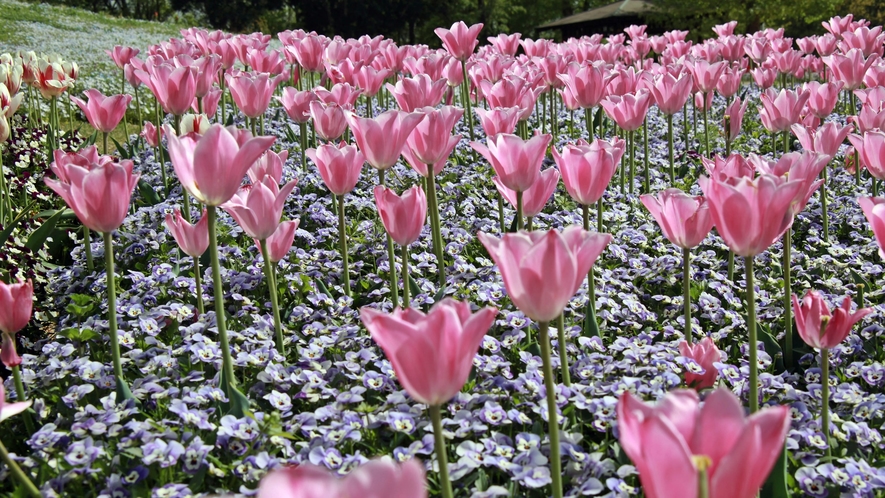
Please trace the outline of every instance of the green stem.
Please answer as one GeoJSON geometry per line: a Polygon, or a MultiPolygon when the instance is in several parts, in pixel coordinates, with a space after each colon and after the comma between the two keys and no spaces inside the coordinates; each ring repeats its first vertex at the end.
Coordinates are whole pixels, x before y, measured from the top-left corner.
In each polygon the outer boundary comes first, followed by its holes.
{"type": "Polygon", "coordinates": [[[632,195],[634,192],[635,170],[635,131],[631,130],[629,133],[630,141],[629,139],[630,155],[630,160],[629,183],[629,191],[632,195]]]}
{"type": "Polygon", "coordinates": [[[447,458],[445,442],[442,426],[441,407],[438,405],[430,405],[429,410],[434,434],[435,452],[437,457],[440,477],[440,487],[442,498],[453,498],[453,493],[447,466],[447,458]]]}
{"type": "Polygon", "coordinates": [[[202,289],[202,278],[200,264],[200,257],[193,257],[193,268],[196,292],[197,296],[197,308],[200,315],[203,315],[205,311],[202,289]]]}
{"type": "Polygon", "coordinates": [[[698,469],[698,489],[697,498],[708,498],[710,497],[708,473],[705,465],[703,468],[698,469]]]}
{"type": "MultiPolygon", "coordinates": [[[[397,308],[399,305],[399,297],[397,273],[396,271],[393,241],[389,233],[388,234],[385,229],[387,247],[387,251],[389,267],[389,283],[393,308],[397,308]]],[[[385,171],[379,168],[378,172],[380,185],[385,185],[385,171]]]]}
{"type": "Polygon", "coordinates": [[[684,300],[685,340],[690,345],[693,343],[692,338],[691,310],[690,281],[690,272],[691,250],[687,248],[683,248],[683,296],[684,300]]]}
{"type": "MultiPolygon", "coordinates": [[[[564,322],[564,313],[561,313],[557,321],[558,341],[560,359],[562,376],[562,383],[567,387],[571,386],[569,367],[567,352],[567,345],[564,322]]],[[[592,276],[592,269],[590,273],[592,276]]]]}
{"type": "Polygon", "coordinates": [[[85,248],[87,263],[87,270],[91,273],[94,269],[94,264],[91,245],[91,231],[87,226],[83,226],[85,248]]]}
{"type": "MultiPolygon", "coordinates": [[[[139,87],[135,87],[134,89],[136,106],[137,116],[139,126],[143,126],[142,111],[141,113],[140,98],[138,88],[139,87]]],[[[139,133],[138,139],[139,143],[143,145],[143,138],[139,133]]]]}
{"type": "Polygon", "coordinates": [[[539,322],[539,337],[548,412],[548,434],[550,441],[550,455],[552,486],[552,493],[554,498],[562,498],[562,478],[558,419],[554,378],[551,361],[550,341],[547,322],[539,322]]]}
{"type": "Polygon", "coordinates": [[[516,196],[517,194],[517,212],[516,214],[517,218],[517,222],[516,226],[518,231],[523,230],[523,192],[517,191],[516,196]]]}
{"type": "Polygon", "coordinates": [[[757,351],[756,312],[754,281],[754,263],[752,255],[745,258],[746,280],[746,295],[748,315],[749,349],[749,367],[750,373],[749,384],[749,399],[750,413],[755,413],[758,409],[758,389],[757,372],[758,368],[757,351]]]}
{"type": "Polygon", "coordinates": [[[710,141],[709,136],[708,115],[708,111],[706,103],[707,94],[706,92],[701,95],[703,100],[702,105],[704,124],[705,146],[705,156],[710,159],[711,156],[710,141]]]}
{"type": "Polygon", "coordinates": [[[411,305],[410,284],[409,279],[410,275],[409,264],[409,255],[408,246],[402,246],[402,253],[401,253],[403,268],[402,272],[403,284],[403,304],[404,308],[409,308],[411,305]]]}
{"type": "Polygon", "coordinates": [[[300,138],[301,152],[301,167],[305,172],[307,167],[306,162],[307,138],[307,124],[308,123],[304,122],[299,123],[300,133],[299,140],[300,138]]]}
{"type": "Polygon", "coordinates": [[[11,204],[9,200],[10,195],[6,183],[2,160],[3,156],[2,148],[0,148],[0,224],[6,225],[7,219],[11,221],[13,218],[11,211],[11,204]]]}
{"type": "Polygon", "coordinates": [[[785,131],[783,135],[783,139],[784,153],[785,154],[789,153],[790,149],[789,140],[790,133],[789,131],[785,131]]]}
{"type": "MultiPolygon", "coordinates": [[[[17,401],[22,402],[26,400],[26,397],[24,387],[22,380],[20,364],[12,367],[12,371],[13,375],[16,393],[17,401]]],[[[29,434],[33,434],[35,430],[32,418],[30,413],[26,411],[22,414],[25,422],[26,428],[29,434]]]]}
{"type": "Polygon", "coordinates": [[[110,135],[106,132],[102,132],[103,153],[105,155],[109,154],[108,153],[108,135],[110,135]]]}
{"type": "Polygon", "coordinates": [[[646,117],[643,126],[643,136],[644,148],[643,165],[644,169],[643,186],[643,193],[650,193],[649,163],[648,129],[648,118],[646,117]]]}
{"type": "MultiPolygon", "coordinates": [[[[122,119],[124,129],[125,141],[128,143],[129,138],[128,127],[125,110],[122,119]]],[[[122,71],[121,78],[121,94],[125,94],[125,86],[126,82],[125,75],[125,71],[122,71]]],[[[128,111],[128,104],[127,109],[128,111]]]]}
{"type": "Polygon", "coordinates": [[[216,207],[211,205],[207,208],[211,263],[212,267],[216,321],[222,355],[222,378],[221,388],[230,399],[232,385],[234,381],[233,365],[230,346],[227,333],[225,313],[223,287],[218,252],[216,225],[217,214],[216,207]]]}
{"type": "Polygon", "coordinates": [[[584,108],[585,120],[585,125],[587,130],[588,136],[588,142],[592,142],[594,139],[594,132],[592,120],[592,116],[593,108],[584,108]]]}
{"type": "Polygon", "coordinates": [[[791,248],[792,228],[788,228],[784,234],[783,245],[783,258],[782,262],[784,279],[783,284],[784,298],[784,329],[785,333],[784,342],[784,362],[787,369],[791,369],[793,365],[792,324],[791,277],[791,248]]]}
{"type": "Polygon", "coordinates": [[[221,74],[219,78],[219,84],[221,91],[221,123],[223,126],[227,124],[226,113],[226,94],[225,71],[222,67],[221,74]]]}
{"type": "Polygon", "coordinates": [[[462,68],[463,80],[462,84],[466,105],[465,114],[467,118],[467,122],[471,141],[474,141],[474,131],[473,120],[472,105],[470,97],[470,86],[466,66],[466,59],[462,63],[462,68]]]}
{"type": "Polygon", "coordinates": [[[268,288],[270,296],[274,320],[274,325],[276,341],[276,350],[284,357],[286,356],[284,340],[281,324],[277,290],[273,266],[274,264],[270,257],[267,247],[266,239],[260,241],[261,250],[264,261],[264,269],[265,277],[268,282],[268,288]]]}
{"type": "Polygon", "coordinates": [[[600,196],[597,202],[597,232],[602,233],[604,228],[603,221],[603,213],[604,209],[603,204],[603,196],[600,196]]]}
{"type": "Polygon", "coordinates": [[[500,232],[503,234],[506,233],[507,229],[504,214],[504,202],[500,192],[497,193],[498,215],[500,228],[500,232]]]}
{"type": "Polygon", "coordinates": [[[668,133],[668,147],[669,169],[669,174],[671,186],[675,183],[675,163],[674,154],[673,131],[673,115],[667,115],[668,133]]]}
{"type": "Polygon", "coordinates": [[[446,287],[444,243],[441,236],[441,220],[439,211],[438,196],[436,185],[435,174],[433,169],[433,165],[429,164],[428,167],[427,185],[429,193],[428,198],[430,205],[430,218],[434,251],[437,259],[437,267],[439,288],[442,289],[446,287]]]}
{"type": "Polygon", "coordinates": [[[18,465],[9,454],[5,446],[4,446],[0,440],[0,458],[4,463],[14,477],[24,488],[26,493],[33,498],[40,498],[41,494],[39,490],[18,465]]]}
{"type": "Polygon", "coordinates": [[[683,135],[685,145],[684,149],[684,153],[688,151],[689,147],[689,142],[690,134],[689,136],[688,113],[688,102],[687,100],[683,107],[683,131],[684,137],[683,135]]]}
{"type": "Polygon", "coordinates": [[[827,347],[820,350],[821,357],[822,395],[822,407],[821,411],[822,423],[822,430],[827,446],[827,456],[832,457],[832,452],[830,444],[829,403],[829,360],[827,347]]]}
{"type": "Polygon", "coordinates": [[[733,251],[729,250],[728,253],[728,261],[727,274],[729,282],[734,282],[734,267],[735,267],[734,263],[735,259],[734,256],[735,256],[733,251]]]}
{"type": "Polygon", "coordinates": [[[119,341],[117,329],[116,297],[115,278],[115,268],[112,233],[103,233],[105,253],[106,281],[107,285],[108,303],[109,334],[111,342],[111,346],[113,361],[113,365],[115,376],[122,381],[123,377],[123,373],[121,363],[119,341]]]}
{"type": "Polygon", "coordinates": [[[345,210],[344,195],[340,195],[338,198],[338,213],[339,235],[339,249],[341,253],[343,269],[342,272],[342,277],[345,296],[351,296],[350,286],[349,263],[348,247],[346,235],[345,210]]]}

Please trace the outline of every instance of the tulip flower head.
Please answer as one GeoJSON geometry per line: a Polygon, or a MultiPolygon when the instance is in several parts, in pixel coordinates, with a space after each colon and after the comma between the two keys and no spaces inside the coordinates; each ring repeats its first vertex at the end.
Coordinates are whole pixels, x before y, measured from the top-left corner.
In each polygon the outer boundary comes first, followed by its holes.
{"type": "Polygon", "coordinates": [[[540,174],[540,168],[551,138],[550,134],[537,135],[526,141],[515,135],[507,134],[501,134],[487,139],[488,145],[477,142],[471,142],[471,146],[485,158],[492,166],[503,185],[512,190],[519,192],[525,192],[536,182],[540,174]]]}
{"type": "Polygon", "coordinates": [[[653,216],[664,233],[665,237],[680,248],[690,249],[700,244],[713,227],[713,219],[707,203],[703,196],[692,196],[677,188],[671,188],[660,192],[657,196],[649,194],[640,195],[640,200],[653,216]]]}
{"type": "Polygon", "coordinates": [[[0,384],[0,422],[1,422],[13,416],[20,414],[31,406],[32,401],[22,401],[11,403],[6,402],[5,388],[1,382],[0,384]]]}
{"type": "Polygon", "coordinates": [[[694,361],[703,371],[692,372],[691,370],[685,372],[685,381],[686,385],[694,389],[699,390],[713,387],[718,376],[718,371],[714,363],[722,361],[720,350],[716,347],[711,338],[706,337],[700,341],[690,346],[686,341],[681,341],[678,346],[681,355],[694,361]]]}
{"type": "Polygon", "coordinates": [[[132,99],[132,95],[120,95],[106,96],[96,89],[91,89],[84,92],[88,99],[85,103],[81,98],[71,97],[71,100],[78,105],[85,115],[91,126],[103,133],[109,133],[113,131],[123,118],[127,108],[132,99]]]}
{"type": "MultiPolygon", "coordinates": [[[[273,234],[265,240],[271,262],[276,263],[285,258],[292,246],[294,241],[294,237],[299,225],[300,219],[283,221],[279,224],[273,234]]],[[[253,240],[260,253],[261,249],[261,241],[257,239],[253,240]]]]}
{"type": "Polygon", "coordinates": [[[280,222],[286,198],[297,184],[297,180],[290,181],[281,188],[274,178],[265,176],[262,180],[247,187],[243,187],[228,201],[221,206],[234,218],[247,235],[259,240],[264,240],[270,237],[275,231],[280,222]]]}
{"type": "Polygon", "coordinates": [[[207,249],[209,245],[208,220],[205,208],[198,223],[191,224],[185,220],[181,214],[180,210],[175,209],[174,213],[167,214],[165,220],[165,224],[183,252],[188,255],[196,258],[201,256],[207,249]]]}
{"type": "Polygon", "coordinates": [[[408,246],[419,238],[426,222],[427,200],[424,192],[418,185],[407,189],[400,197],[391,189],[378,184],[374,190],[375,203],[385,228],[395,242],[401,246],[408,246]]]}
{"type": "Polygon", "coordinates": [[[33,282],[30,280],[10,284],[0,281],[0,332],[10,336],[16,333],[25,327],[31,319],[33,302],[33,282]]]}
{"type": "Polygon", "coordinates": [[[282,468],[269,472],[260,482],[256,498],[428,498],[424,467],[419,461],[414,459],[398,464],[389,459],[375,459],[357,468],[343,478],[338,478],[334,472],[308,463],[282,468]]]}
{"type": "Polygon", "coordinates": [[[814,348],[821,349],[832,349],[842,342],[849,334],[854,324],[873,312],[871,308],[861,308],[851,313],[852,299],[846,296],[841,307],[835,308],[832,313],[820,293],[814,290],[809,290],[804,298],[800,301],[796,295],[792,295],[793,308],[797,330],[805,343],[814,348]]]}
{"type": "Polygon", "coordinates": [[[336,195],[344,195],[353,190],[359,179],[366,158],[355,146],[342,143],[338,144],[329,143],[321,145],[315,149],[311,148],[306,151],[306,155],[315,163],[322,179],[329,190],[336,195]]]}

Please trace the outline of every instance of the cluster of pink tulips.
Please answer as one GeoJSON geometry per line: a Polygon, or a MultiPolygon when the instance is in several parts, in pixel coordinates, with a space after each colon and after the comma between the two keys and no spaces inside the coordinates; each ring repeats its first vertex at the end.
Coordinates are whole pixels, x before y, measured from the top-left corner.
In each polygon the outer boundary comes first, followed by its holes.
{"type": "MultiPolygon", "coordinates": [[[[500,273],[511,304],[536,324],[542,367],[549,443],[550,495],[561,498],[564,490],[560,446],[562,410],[557,403],[557,377],[570,386],[568,339],[564,329],[569,303],[587,281],[586,329],[605,337],[596,321],[596,267],[612,239],[604,222],[606,193],[618,174],[619,194],[634,210],[644,206],[683,257],[683,340],[679,350],[704,370],[685,373],[686,390],[675,390],[651,407],[626,391],[618,403],[619,444],[637,468],[646,497],[755,497],[783,449],[790,421],[787,407],[760,408],[755,285],[756,257],[782,241],[784,365],[793,367],[792,326],[809,346],[819,350],[822,372],[822,431],[829,442],[829,353],[871,309],[854,307],[850,297],[832,311],[814,289],[801,300],[791,292],[792,223],[817,193],[823,215],[822,241],[828,241],[827,170],[847,139],[852,146],[858,183],[867,169],[875,195],[858,199],[885,256],[885,198],[877,197],[877,181],[885,178],[885,33],[849,16],[824,23],[828,34],[793,40],[772,29],[746,35],[735,34],[736,22],[715,26],[716,37],[699,44],[686,41],[687,31],[647,37],[644,26],[630,26],[623,35],[585,37],[558,43],[498,34],[477,50],[482,24],[436,29],[443,47],[399,46],[385,38],[333,39],[304,31],[278,33],[281,49],[270,49],[270,36],[189,29],[176,39],[151,47],[143,61],[137,49],[119,46],[108,52],[121,71],[122,94],[106,96],[94,88],[72,99],[103,138],[103,155],[93,145],[78,151],[56,151],[47,183],[77,216],[85,229],[88,266],[92,268],[90,231],[103,234],[110,342],[118,400],[132,398],[119,351],[113,234],[125,221],[139,177],[130,161],[109,155],[108,136],[122,122],[133,98],[124,91],[131,85],[141,123],[140,86],[146,87],[158,104],[139,134],[155,150],[166,195],[177,195],[182,207],[166,216],[166,225],[183,253],[192,258],[197,312],[205,313],[200,257],[209,250],[217,332],[223,356],[217,382],[227,397],[229,414],[247,415],[249,399],[238,389],[226,323],[218,239],[218,207],[227,212],[261,251],[272,310],[276,352],[284,357],[292,338],[281,322],[276,265],[291,249],[299,221],[282,219],[298,180],[284,181],[284,164],[295,159],[295,151],[274,151],[275,138],[264,134],[267,111],[278,104],[298,127],[302,171],[314,166],[331,194],[337,217],[341,269],[334,291],[353,298],[345,202],[360,181],[366,163],[378,173],[373,192],[378,220],[385,229],[391,312],[362,307],[361,323],[387,356],[403,389],[430,412],[441,496],[452,498],[443,417],[445,405],[465,386],[482,340],[499,312],[442,296],[428,311],[414,305],[410,288],[410,250],[428,224],[439,297],[448,287],[440,182],[459,142],[490,166],[488,182],[496,187],[500,233],[476,233],[500,273]],[[713,228],[730,251],[728,278],[734,281],[734,256],[743,257],[749,373],[744,393],[750,413],[747,417],[740,397],[716,385],[721,352],[691,317],[692,250],[704,244],[713,228]],[[758,112],[773,145],[769,155],[731,153],[750,101],[739,96],[746,73],[762,91],[758,112]],[[685,154],[701,139],[703,172],[692,195],[693,179],[678,178],[674,116],[682,113],[685,154]],[[583,224],[543,230],[543,214],[561,181],[569,199],[579,206],[583,224]],[[649,162],[648,122],[653,111],[667,119],[668,166],[662,175],[649,162]],[[418,181],[399,192],[386,175],[403,162],[417,173],[418,181]],[[584,127],[561,141],[561,111],[584,111],[584,127]],[[840,104],[846,94],[851,123],[823,122],[840,104]],[[716,95],[726,100],[721,129],[709,118],[716,95]],[[703,133],[689,131],[689,107],[703,116],[703,133]],[[557,327],[559,372],[555,372],[550,327],[557,327]],[[166,177],[164,141],[180,192],[166,177]],[[513,207],[513,232],[506,231],[505,202],[513,207]],[[643,142],[643,170],[637,173],[637,138],[643,142]],[[400,248],[401,271],[398,276],[395,246],[400,248]],[[797,137],[802,151],[792,151],[792,136],[797,137]],[[548,154],[555,166],[543,168],[548,154]]],[[[271,471],[258,489],[258,497],[425,497],[427,492],[423,465],[375,460],[342,479],[309,465],[271,471]]],[[[22,104],[21,80],[51,99],[57,128],[57,99],[76,77],[76,64],[24,57],[0,62],[0,144],[7,118],[22,104]]],[[[17,400],[26,399],[13,337],[31,318],[32,284],[0,284],[1,359],[15,374],[17,400]]],[[[29,402],[6,404],[0,384],[0,421],[25,410],[29,402]]],[[[17,479],[34,487],[0,444],[1,455],[17,479]]],[[[0,222],[11,210],[5,185],[0,184],[0,222]]]]}

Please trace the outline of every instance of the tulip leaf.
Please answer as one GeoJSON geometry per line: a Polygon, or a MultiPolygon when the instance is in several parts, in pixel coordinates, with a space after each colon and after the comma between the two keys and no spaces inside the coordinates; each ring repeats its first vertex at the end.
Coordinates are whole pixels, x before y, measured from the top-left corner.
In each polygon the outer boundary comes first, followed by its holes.
{"type": "Polygon", "coordinates": [[[776,371],[781,372],[785,370],[783,359],[783,351],[777,339],[771,333],[768,327],[757,321],[757,332],[758,340],[762,342],[765,348],[765,350],[771,357],[775,367],[776,371]]]}
{"type": "Polygon", "coordinates": [[[230,392],[228,397],[230,402],[230,411],[227,413],[238,418],[243,418],[249,410],[250,403],[247,397],[232,384],[230,387],[230,392]]]}
{"type": "MultiPolygon", "coordinates": [[[[851,275],[852,279],[856,285],[860,285],[860,284],[864,285],[865,289],[873,290],[873,288],[869,281],[864,278],[854,270],[849,268],[849,271],[851,275]]],[[[862,303],[858,303],[858,306],[862,306],[862,303]]]]}
{"type": "Polygon", "coordinates": [[[55,228],[58,221],[64,213],[65,209],[62,209],[57,211],[36,230],[30,235],[25,245],[29,249],[35,252],[40,250],[47,239],[55,228]]]}
{"type": "Polygon", "coordinates": [[[513,220],[508,230],[508,233],[515,233],[517,230],[517,218],[518,217],[514,216],[513,220]]]}
{"type": "Polygon", "coordinates": [[[122,401],[131,399],[135,399],[131,392],[129,387],[125,380],[115,375],[116,385],[116,389],[117,401],[118,403],[122,401]]]}
{"type": "Polygon", "coordinates": [[[583,336],[588,337],[594,336],[599,337],[599,328],[595,314],[595,310],[592,302],[588,298],[588,302],[585,309],[585,314],[583,326],[583,336]]]}
{"type": "Polygon", "coordinates": [[[112,141],[117,151],[119,156],[123,159],[129,159],[133,156],[134,148],[130,150],[125,147],[119,142],[115,138],[111,137],[111,141],[112,141]]]}
{"type": "Polygon", "coordinates": [[[775,463],[774,467],[768,477],[761,490],[760,495],[763,498],[789,498],[790,494],[788,486],[787,452],[785,444],[784,447],[775,463]]]}
{"type": "Polygon", "coordinates": [[[441,301],[445,296],[446,295],[447,287],[443,287],[438,290],[439,291],[435,294],[433,299],[434,303],[441,301]]]}
{"type": "Polygon", "coordinates": [[[411,294],[412,297],[416,296],[421,293],[420,292],[420,288],[415,280],[411,274],[409,274],[408,277],[411,294]]]}
{"type": "Polygon", "coordinates": [[[139,178],[138,183],[138,190],[142,201],[148,206],[153,206],[160,203],[161,200],[158,194],[153,188],[150,184],[143,179],[139,178]]]}
{"type": "Polygon", "coordinates": [[[332,296],[331,292],[329,290],[325,284],[321,279],[316,279],[315,282],[317,292],[325,295],[331,298],[332,296]]]}

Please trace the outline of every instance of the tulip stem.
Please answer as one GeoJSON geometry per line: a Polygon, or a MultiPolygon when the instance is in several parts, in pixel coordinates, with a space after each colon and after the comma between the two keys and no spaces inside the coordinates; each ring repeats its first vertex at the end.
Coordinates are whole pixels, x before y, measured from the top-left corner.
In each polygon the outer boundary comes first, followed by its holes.
{"type": "Polygon", "coordinates": [[[821,428],[827,445],[827,456],[832,457],[832,451],[830,443],[829,404],[829,360],[827,348],[820,348],[821,360],[821,370],[822,408],[821,410],[822,424],[821,428]]]}
{"type": "Polygon", "coordinates": [[[301,155],[301,166],[303,172],[307,170],[306,160],[307,140],[307,122],[300,122],[299,124],[300,132],[299,137],[300,141],[301,155]]]}
{"type": "Polygon", "coordinates": [[[408,309],[411,305],[410,286],[409,278],[410,276],[409,263],[409,255],[408,246],[403,245],[401,255],[403,268],[402,272],[403,284],[403,307],[408,309]]]}
{"type": "MultiPolygon", "coordinates": [[[[25,392],[21,374],[21,369],[20,365],[13,365],[12,370],[17,400],[16,401],[22,402],[26,400],[25,392]]],[[[30,412],[26,412],[22,413],[26,428],[29,434],[33,434],[35,430],[30,412]]]]}
{"type": "Polygon", "coordinates": [[[789,139],[790,133],[789,131],[785,131],[783,137],[784,154],[786,154],[790,152],[790,148],[789,139]]]}
{"type": "Polygon", "coordinates": [[[441,405],[430,405],[429,409],[434,435],[435,452],[437,457],[440,477],[440,487],[442,498],[453,498],[453,493],[447,466],[447,458],[445,442],[442,426],[441,405]]]}
{"type": "Polygon", "coordinates": [[[604,228],[603,221],[603,214],[604,210],[603,201],[603,196],[599,196],[601,197],[597,200],[597,232],[602,233],[604,228]]]}
{"type": "MultiPolygon", "coordinates": [[[[124,110],[122,121],[124,130],[125,140],[128,144],[129,136],[128,129],[128,125],[126,117],[126,111],[124,110]]],[[[125,70],[121,70],[121,94],[125,95],[125,87],[126,83],[125,74],[125,70]]],[[[125,109],[128,110],[128,103],[125,109]]]]}
{"type": "Polygon", "coordinates": [[[109,334],[111,342],[111,347],[114,373],[116,377],[118,392],[118,402],[122,401],[121,396],[124,393],[131,397],[126,386],[123,374],[119,342],[116,305],[116,299],[115,266],[112,233],[103,233],[105,256],[106,281],[108,300],[108,308],[109,334]]]}
{"type": "Polygon", "coordinates": [[[786,369],[791,369],[793,365],[792,322],[791,281],[791,248],[792,228],[788,227],[784,233],[783,248],[783,259],[782,263],[784,279],[783,283],[784,297],[784,329],[785,333],[784,342],[784,361],[786,369]]]}
{"type": "Polygon", "coordinates": [[[217,214],[216,207],[209,205],[207,209],[209,240],[210,244],[209,248],[212,268],[217,329],[219,336],[222,355],[222,364],[221,387],[225,394],[230,400],[232,384],[234,377],[233,366],[225,319],[224,300],[217,242],[216,223],[217,214]]]}
{"type": "Polygon", "coordinates": [[[516,218],[517,216],[516,223],[517,231],[523,230],[523,192],[518,190],[516,194],[517,198],[517,209],[516,218]]]}
{"type": "MultiPolygon", "coordinates": [[[[568,358],[567,355],[567,346],[564,322],[564,312],[562,312],[557,320],[558,342],[561,367],[562,382],[564,386],[569,387],[571,386],[568,358]]],[[[592,268],[590,274],[592,276],[592,268]]]]}
{"type": "Polygon", "coordinates": [[[584,111],[586,127],[588,135],[588,142],[592,142],[594,139],[594,133],[592,119],[592,114],[593,108],[585,108],[584,111]]]}
{"type": "MultiPolygon", "coordinates": [[[[342,272],[342,277],[345,296],[351,296],[350,286],[349,263],[348,249],[346,235],[345,210],[344,195],[338,195],[338,212],[339,234],[339,248],[341,253],[343,269],[342,272]]],[[[333,198],[335,197],[333,193],[333,198]]]]}
{"type": "Polygon", "coordinates": [[[12,220],[13,216],[11,210],[10,194],[5,179],[5,174],[3,170],[2,151],[2,147],[0,147],[0,224],[6,225],[7,219],[12,220]]]}
{"type": "Polygon", "coordinates": [[[162,141],[163,127],[163,120],[160,111],[160,107],[157,103],[155,117],[157,121],[157,141],[158,163],[161,174],[161,178],[163,183],[164,191],[165,196],[168,198],[169,194],[169,186],[166,171],[166,167],[164,158],[162,141]]]}
{"type": "Polygon", "coordinates": [[[701,468],[698,468],[698,487],[697,498],[710,498],[709,482],[708,471],[705,464],[701,464],[701,468]]]}
{"type": "Polygon", "coordinates": [[[498,214],[500,227],[500,231],[502,234],[506,233],[507,229],[504,216],[504,204],[503,199],[499,191],[497,195],[498,214]]]}
{"type": "Polygon", "coordinates": [[[684,154],[688,152],[689,148],[689,142],[690,134],[689,136],[688,113],[688,102],[687,100],[683,107],[683,122],[684,144],[684,154]]]}
{"type": "Polygon", "coordinates": [[[730,250],[728,252],[728,258],[727,275],[730,282],[734,282],[734,252],[730,250]]]}
{"type": "Polygon", "coordinates": [[[707,91],[702,94],[702,105],[704,124],[705,152],[705,156],[710,159],[711,156],[710,141],[709,134],[707,100],[707,91]]]}
{"type": "Polygon", "coordinates": [[[630,129],[629,134],[630,162],[629,181],[629,191],[632,195],[634,192],[635,168],[635,131],[630,129]]]}
{"type": "Polygon", "coordinates": [[[644,169],[643,186],[643,193],[650,193],[649,162],[648,126],[648,118],[647,114],[643,126],[643,139],[644,145],[643,165],[644,169]]]}
{"type": "Polygon", "coordinates": [[[446,287],[446,282],[444,252],[444,243],[441,236],[441,220],[439,211],[439,207],[434,168],[433,164],[427,164],[428,174],[426,179],[428,194],[428,201],[430,205],[430,218],[432,234],[433,247],[437,260],[437,265],[439,284],[439,288],[442,289],[446,287]]]}
{"type": "Polygon", "coordinates": [[[551,361],[550,342],[547,322],[539,322],[539,336],[548,413],[548,434],[550,442],[550,454],[553,498],[562,498],[562,478],[558,423],[555,385],[551,361]]]}
{"type": "Polygon", "coordinates": [[[90,272],[94,271],[94,264],[91,245],[91,230],[85,226],[83,227],[85,248],[87,264],[87,270],[90,272]]]}
{"type": "Polygon", "coordinates": [[[462,71],[463,77],[462,86],[464,94],[464,99],[466,106],[466,110],[465,114],[467,118],[467,123],[469,132],[470,140],[474,141],[474,131],[473,120],[472,105],[470,97],[470,83],[468,77],[466,65],[466,60],[462,60],[462,71]]]}
{"type": "Polygon", "coordinates": [[[690,272],[691,250],[688,248],[683,248],[683,286],[685,333],[685,339],[688,344],[692,346],[692,333],[691,310],[690,281],[690,272]]]}
{"type": "Polygon", "coordinates": [[[104,156],[108,154],[108,135],[110,135],[106,132],[102,132],[103,152],[104,156]]]}
{"type": "Polygon", "coordinates": [[[671,186],[675,183],[674,149],[673,136],[673,117],[672,113],[667,115],[668,133],[668,147],[669,169],[669,174],[671,186]]]}
{"type": "Polygon", "coordinates": [[[533,229],[533,217],[529,215],[526,219],[525,227],[527,231],[532,231],[533,229]]]}
{"type": "MultiPolygon", "coordinates": [[[[140,103],[140,98],[139,94],[138,87],[134,87],[135,98],[136,106],[137,117],[139,126],[143,126],[143,121],[140,103]]],[[[137,138],[140,145],[144,145],[143,138],[139,134],[137,138]]]]}
{"type": "Polygon", "coordinates": [[[202,288],[202,278],[200,264],[200,257],[193,257],[193,268],[195,284],[195,288],[197,296],[197,309],[200,315],[204,314],[205,310],[203,299],[202,288]]]}
{"type": "Polygon", "coordinates": [[[221,74],[219,79],[219,84],[221,91],[221,124],[226,127],[226,98],[225,69],[221,68],[221,74]]]}
{"type": "MultiPolygon", "coordinates": [[[[393,241],[389,233],[387,233],[385,229],[389,270],[389,281],[392,303],[394,309],[399,306],[399,299],[398,282],[395,263],[395,259],[393,241]]],[[[379,168],[378,172],[379,178],[379,184],[383,186],[385,185],[385,170],[379,168]]]]}
{"type": "Polygon", "coordinates": [[[748,316],[747,322],[749,335],[749,367],[750,373],[749,384],[749,404],[751,413],[758,411],[758,391],[757,372],[758,366],[757,353],[756,311],[755,304],[754,271],[753,256],[745,256],[746,282],[746,293],[748,316]]]}
{"type": "Polygon", "coordinates": [[[261,252],[263,257],[265,278],[267,279],[274,320],[274,325],[276,341],[276,348],[278,353],[285,357],[286,353],[280,318],[277,290],[273,266],[273,262],[268,251],[266,239],[260,241],[261,252]]]}
{"type": "Polygon", "coordinates": [[[10,472],[23,487],[28,495],[34,498],[40,498],[41,494],[39,490],[9,454],[5,446],[0,441],[0,457],[10,472]]]}

